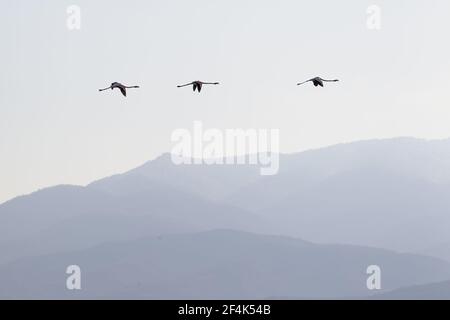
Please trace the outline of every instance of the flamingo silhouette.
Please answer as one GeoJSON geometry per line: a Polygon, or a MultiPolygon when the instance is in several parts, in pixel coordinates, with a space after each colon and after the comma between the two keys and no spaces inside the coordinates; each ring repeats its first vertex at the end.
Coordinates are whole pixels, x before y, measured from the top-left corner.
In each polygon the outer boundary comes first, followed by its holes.
{"type": "Polygon", "coordinates": [[[326,80],[319,77],[316,77],[311,79],[297,84],[297,85],[301,85],[306,83],[308,82],[312,82],[316,88],[318,86],[324,87],[324,82],[336,82],[340,81],[336,79],[334,80],[326,80]]]}
{"type": "Polygon", "coordinates": [[[193,81],[193,82],[183,85],[178,85],[177,87],[179,88],[188,86],[192,85],[193,86],[193,90],[195,93],[196,89],[200,94],[203,85],[219,85],[219,83],[217,82],[212,83],[208,82],[197,81],[193,81]]]}
{"type": "Polygon", "coordinates": [[[99,89],[100,92],[103,91],[110,89],[112,90],[116,88],[120,89],[121,93],[126,97],[127,96],[127,92],[126,89],[133,88],[139,88],[139,86],[126,86],[122,84],[117,82],[113,82],[109,87],[103,89],[99,89]]]}

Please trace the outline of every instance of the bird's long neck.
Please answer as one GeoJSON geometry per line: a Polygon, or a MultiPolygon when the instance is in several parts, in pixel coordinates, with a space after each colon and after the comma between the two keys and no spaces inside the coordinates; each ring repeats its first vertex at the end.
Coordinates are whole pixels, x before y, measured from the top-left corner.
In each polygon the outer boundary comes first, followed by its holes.
{"type": "Polygon", "coordinates": [[[180,85],[178,86],[179,88],[189,86],[194,84],[193,81],[192,83],[184,84],[185,85],[180,85]]]}
{"type": "Polygon", "coordinates": [[[125,86],[125,88],[139,88],[139,86],[125,86]]]}

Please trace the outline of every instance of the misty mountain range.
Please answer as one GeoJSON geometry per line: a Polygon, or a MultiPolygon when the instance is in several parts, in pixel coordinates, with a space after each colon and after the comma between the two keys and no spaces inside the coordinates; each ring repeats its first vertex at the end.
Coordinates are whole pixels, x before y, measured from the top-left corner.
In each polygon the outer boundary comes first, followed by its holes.
{"type": "Polygon", "coordinates": [[[324,298],[365,297],[377,294],[366,289],[366,266],[376,264],[382,268],[383,295],[391,293],[395,297],[416,297],[433,283],[446,283],[450,275],[450,140],[432,141],[401,138],[357,142],[294,154],[280,156],[280,173],[274,176],[259,176],[259,166],[245,165],[173,165],[168,153],[133,170],[97,181],[87,186],[57,186],[13,199],[0,205],[0,298],[6,298],[165,298],[324,298]],[[83,271],[83,290],[74,293],[65,289],[65,268],[71,264],[79,264],[83,271]]]}
{"type": "Polygon", "coordinates": [[[200,233],[169,235],[124,242],[100,245],[86,250],[21,259],[0,268],[0,272],[3,276],[0,296],[6,298],[78,298],[193,299],[237,299],[295,297],[305,299],[368,295],[365,268],[375,262],[382,266],[385,290],[407,286],[412,283],[423,284],[450,279],[450,264],[439,259],[409,254],[399,254],[386,250],[363,247],[340,245],[318,245],[297,239],[277,236],[269,236],[226,230],[217,230],[200,233]],[[83,269],[84,289],[75,293],[64,288],[64,273],[59,272],[75,262],[83,269]],[[31,274],[33,279],[24,284],[24,274],[31,274]]]}

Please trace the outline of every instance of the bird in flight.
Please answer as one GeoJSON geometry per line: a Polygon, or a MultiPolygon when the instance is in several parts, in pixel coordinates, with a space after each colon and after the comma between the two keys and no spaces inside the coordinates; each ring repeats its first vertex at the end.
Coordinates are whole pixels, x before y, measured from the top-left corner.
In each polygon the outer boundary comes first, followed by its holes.
{"type": "Polygon", "coordinates": [[[323,87],[324,86],[324,82],[336,82],[340,81],[336,79],[334,80],[326,80],[319,77],[316,77],[311,79],[297,84],[297,85],[301,85],[307,83],[307,82],[311,82],[313,83],[315,87],[319,86],[323,87]]]}
{"type": "Polygon", "coordinates": [[[139,86],[126,86],[122,84],[117,82],[113,82],[109,87],[103,89],[99,89],[100,92],[103,91],[110,89],[112,90],[116,88],[120,89],[121,93],[126,97],[127,96],[127,92],[126,89],[135,88],[139,88],[139,86]]]}
{"type": "Polygon", "coordinates": [[[208,82],[197,81],[193,81],[193,82],[183,85],[178,85],[177,87],[179,88],[188,86],[192,85],[193,86],[193,90],[195,93],[196,89],[200,94],[203,85],[219,85],[219,83],[217,82],[212,83],[208,82]]]}

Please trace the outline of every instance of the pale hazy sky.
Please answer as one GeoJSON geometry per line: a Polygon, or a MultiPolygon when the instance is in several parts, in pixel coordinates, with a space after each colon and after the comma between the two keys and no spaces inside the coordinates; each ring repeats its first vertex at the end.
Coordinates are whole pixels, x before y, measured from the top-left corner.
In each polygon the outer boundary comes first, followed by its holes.
{"type": "Polygon", "coordinates": [[[170,133],[177,128],[192,128],[193,120],[200,120],[209,128],[280,128],[281,152],[293,152],[338,143],[364,139],[409,136],[432,139],[450,137],[450,45],[448,39],[450,4],[448,0],[347,1],[179,0],[175,1],[53,0],[1,0],[0,23],[1,57],[0,88],[0,201],[44,187],[62,183],[85,184],[95,179],[130,169],[171,149],[170,133]],[[130,91],[126,100],[117,91],[100,93],[96,90],[114,81],[141,85],[142,89],[130,91]],[[367,8],[374,3],[382,8],[382,27],[380,31],[371,31],[366,28],[367,8]],[[311,86],[297,87],[295,83],[316,76],[342,79],[340,83],[320,89],[311,86]],[[177,89],[175,85],[196,80],[221,81],[221,86],[205,88],[201,95],[193,94],[191,88],[177,89]],[[68,6],[74,4],[81,8],[81,31],[69,31],[66,25],[68,6]]]}

